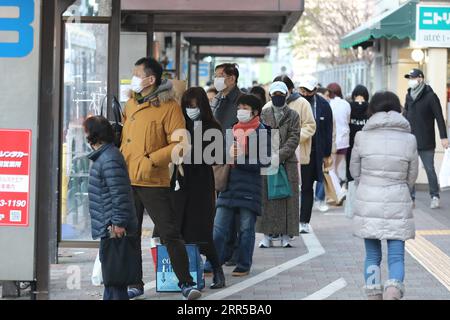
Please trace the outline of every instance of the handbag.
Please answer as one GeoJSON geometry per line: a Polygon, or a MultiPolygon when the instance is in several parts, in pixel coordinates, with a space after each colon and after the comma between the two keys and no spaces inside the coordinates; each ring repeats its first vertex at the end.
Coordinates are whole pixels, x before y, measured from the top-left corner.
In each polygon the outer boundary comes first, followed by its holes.
{"type": "MultiPolygon", "coordinates": [[[[118,100],[115,96],[112,96],[113,99],[112,104],[112,111],[114,119],[114,121],[110,121],[111,124],[113,128],[114,136],[114,142],[115,146],[119,148],[121,144],[122,130],[123,130],[122,117],[123,114],[120,102],[118,100]]],[[[108,97],[107,95],[103,98],[101,106],[101,114],[99,115],[103,116],[104,104],[104,103],[108,97]]]]}
{"type": "Polygon", "coordinates": [[[445,152],[440,171],[439,176],[440,186],[442,190],[446,189],[450,187],[450,149],[446,149],[445,152]]]}
{"type": "Polygon", "coordinates": [[[276,174],[270,175],[267,176],[268,196],[268,200],[284,199],[292,196],[292,192],[291,188],[285,168],[283,165],[280,165],[276,174]]]}
{"type": "Polygon", "coordinates": [[[356,197],[356,186],[354,181],[350,181],[348,184],[348,188],[347,193],[345,204],[345,214],[347,218],[352,219],[354,214],[354,205],[356,197]]]}
{"type": "Polygon", "coordinates": [[[214,175],[215,183],[215,190],[219,192],[223,192],[227,189],[230,170],[230,168],[231,168],[229,164],[220,164],[218,165],[214,165],[212,166],[214,175]]]}
{"type": "MultiPolygon", "coordinates": [[[[181,290],[178,285],[179,281],[173,269],[166,246],[162,245],[157,245],[157,261],[156,284],[156,292],[180,292],[181,290]]],[[[201,291],[205,287],[204,272],[204,265],[197,245],[193,244],[187,244],[185,245],[189,260],[189,272],[193,280],[196,284],[194,287],[201,291]]]]}
{"type": "Polygon", "coordinates": [[[114,237],[100,239],[100,256],[101,268],[103,279],[104,286],[126,286],[139,283],[142,279],[142,255],[139,244],[140,238],[136,236],[130,236],[126,235],[120,238],[114,237]]]}

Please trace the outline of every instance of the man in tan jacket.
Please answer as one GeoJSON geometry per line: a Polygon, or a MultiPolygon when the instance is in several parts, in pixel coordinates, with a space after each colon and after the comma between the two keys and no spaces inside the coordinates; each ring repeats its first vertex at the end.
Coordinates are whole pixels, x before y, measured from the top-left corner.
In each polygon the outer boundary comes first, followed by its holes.
{"type": "MultiPolygon", "coordinates": [[[[188,299],[195,299],[200,297],[202,293],[193,287],[195,284],[189,272],[189,259],[180,232],[176,227],[175,214],[170,204],[171,195],[169,165],[172,161],[172,150],[183,140],[183,136],[176,139],[174,133],[185,129],[185,120],[180,106],[176,101],[172,83],[167,80],[162,81],[162,66],[155,60],[151,58],[142,58],[137,61],[133,71],[132,88],[133,94],[126,104],[124,111],[124,124],[121,145],[121,151],[126,161],[133,191],[138,223],[139,237],[141,233],[144,209],[146,209],[154,223],[161,240],[166,244],[170,259],[184,297],[188,299]]],[[[143,282],[130,287],[128,292],[130,300],[143,295],[143,282]]]]}
{"type": "MultiPolygon", "coordinates": [[[[299,143],[300,151],[300,165],[306,165],[310,163],[310,156],[311,152],[312,138],[316,131],[316,124],[312,110],[310,105],[308,101],[302,97],[301,97],[299,93],[293,92],[295,86],[291,79],[287,76],[279,76],[274,79],[274,81],[281,81],[285,83],[288,88],[289,92],[289,96],[286,101],[289,107],[297,112],[300,116],[300,145],[299,143]]],[[[270,107],[271,103],[272,102],[268,102],[263,108],[270,107]]]]}

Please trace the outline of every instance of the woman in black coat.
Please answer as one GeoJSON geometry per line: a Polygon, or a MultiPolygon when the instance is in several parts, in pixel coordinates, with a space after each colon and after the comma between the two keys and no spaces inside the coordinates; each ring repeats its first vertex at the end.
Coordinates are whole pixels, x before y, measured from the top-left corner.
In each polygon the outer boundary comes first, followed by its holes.
{"type": "Polygon", "coordinates": [[[186,121],[186,127],[190,135],[191,151],[185,156],[182,168],[184,176],[179,175],[180,189],[174,192],[174,205],[178,214],[178,221],[182,236],[186,243],[198,245],[201,253],[205,255],[211,264],[213,272],[213,282],[210,289],[218,289],[225,286],[225,278],[213,241],[213,230],[215,211],[215,183],[212,165],[215,161],[205,161],[203,154],[206,147],[215,141],[203,141],[203,135],[209,129],[215,130],[222,140],[221,127],[218,122],[214,119],[206,92],[200,87],[187,89],[182,98],[181,104],[186,121]]]}
{"type": "Polygon", "coordinates": [[[350,126],[350,145],[349,149],[347,153],[346,163],[347,175],[347,181],[350,182],[354,180],[350,172],[350,162],[352,151],[354,145],[355,137],[358,132],[362,130],[368,119],[368,108],[369,94],[368,90],[365,86],[361,85],[357,85],[354,89],[352,93],[351,109],[350,126]]]}
{"type": "MultiPolygon", "coordinates": [[[[94,116],[85,120],[84,125],[84,129],[87,136],[87,140],[94,151],[87,156],[93,163],[90,171],[88,193],[89,191],[89,209],[91,217],[91,226],[93,239],[101,239],[100,249],[103,248],[102,242],[111,237],[121,237],[125,235],[132,236],[137,233],[137,220],[130,181],[125,162],[121,153],[114,145],[114,135],[112,126],[107,119],[101,116],[94,116]]],[[[128,300],[127,285],[123,286],[105,286],[103,300],[128,300]]],[[[99,251],[100,260],[104,265],[102,249],[99,251]]],[[[140,260],[129,263],[142,263],[140,260]]]]}

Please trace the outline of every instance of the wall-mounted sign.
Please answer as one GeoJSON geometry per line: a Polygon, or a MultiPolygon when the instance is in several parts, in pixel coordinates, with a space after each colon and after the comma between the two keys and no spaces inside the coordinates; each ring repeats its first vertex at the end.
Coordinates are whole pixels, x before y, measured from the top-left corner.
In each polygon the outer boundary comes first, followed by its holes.
{"type": "Polygon", "coordinates": [[[0,129],[0,227],[5,226],[29,226],[29,209],[31,158],[30,154],[31,150],[31,130],[20,130],[0,129]]]}
{"type": "Polygon", "coordinates": [[[25,57],[32,52],[34,44],[34,31],[31,25],[34,20],[34,0],[2,0],[0,3],[0,58],[14,58],[25,57]]]}
{"type": "Polygon", "coordinates": [[[450,5],[445,6],[439,5],[417,5],[416,30],[416,41],[419,46],[426,47],[433,47],[450,48],[450,5]]]}

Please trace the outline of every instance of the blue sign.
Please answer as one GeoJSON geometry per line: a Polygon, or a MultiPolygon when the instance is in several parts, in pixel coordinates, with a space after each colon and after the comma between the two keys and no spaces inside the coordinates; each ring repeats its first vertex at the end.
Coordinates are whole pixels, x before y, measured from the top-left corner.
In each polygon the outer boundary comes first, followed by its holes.
{"type": "Polygon", "coordinates": [[[200,63],[199,70],[199,76],[202,77],[209,77],[210,66],[209,63],[200,63]]]}
{"type": "Polygon", "coordinates": [[[14,43],[4,42],[0,42],[0,58],[14,58],[25,57],[33,50],[34,44],[34,31],[31,24],[34,20],[34,8],[35,10],[34,0],[2,0],[0,3],[0,11],[2,7],[17,7],[19,10],[19,18],[0,18],[0,32],[18,32],[18,42],[14,43]]]}

